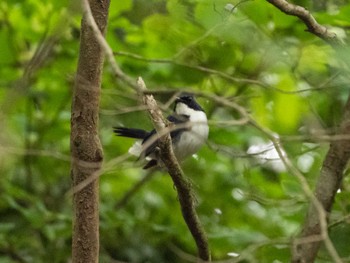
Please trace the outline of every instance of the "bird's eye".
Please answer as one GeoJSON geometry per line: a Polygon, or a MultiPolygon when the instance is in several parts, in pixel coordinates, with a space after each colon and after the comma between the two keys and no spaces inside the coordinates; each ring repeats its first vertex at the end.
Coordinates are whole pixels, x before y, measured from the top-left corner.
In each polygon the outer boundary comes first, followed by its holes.
{"type": "Polygon", "coordinates": [[[192,102],[194,99],[192,96],[188,95],[182,95],[179,99],[181,100],[179,101],[185,102],[187,104],[192,103],[192,102]]]}

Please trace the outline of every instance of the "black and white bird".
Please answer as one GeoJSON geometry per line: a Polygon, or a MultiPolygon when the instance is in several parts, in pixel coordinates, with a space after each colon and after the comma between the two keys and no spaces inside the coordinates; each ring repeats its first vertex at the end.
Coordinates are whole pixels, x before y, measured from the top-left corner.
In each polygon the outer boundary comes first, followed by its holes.
{"type": "MultiPolygon", "coordinates": [[[[174,153],[178,161],[181,161],[197,152],[208,138],[209,128],[207,121],[207,117],[202,107],[198,104],[193,96],[185,94],[179,97],[175,100],[174,113],[166,118],[174,124],[171,128],[170,134],[172,139],[172,144],[174,153]]],[[[143,167],[145,169],[156,166],[162,166],[162,163],[156,153],[156,149],[158,142],[155,129],[149,132],[141,129],[118,127],[114,127],[114,133],[120,136],[139,139],[129,150],[130,154],[137,156],[141,159],[145,159],[149,162],[143,167]]]]}

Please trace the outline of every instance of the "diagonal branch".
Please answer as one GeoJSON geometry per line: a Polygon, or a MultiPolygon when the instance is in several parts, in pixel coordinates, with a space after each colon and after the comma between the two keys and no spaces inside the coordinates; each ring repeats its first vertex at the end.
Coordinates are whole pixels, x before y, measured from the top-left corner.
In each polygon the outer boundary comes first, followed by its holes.
{"type": "MultiPolygon", "coordinates": [[[[265,134],[272,142],[281,160],[285,166],[298,180],[301,186],[304,193],[309,199],[313,210],[312,213],[312,219],[316,218],[318,223],[318,232],[313,233],[309,236],[304,236],[298,239],[298,245],[312,244],[313,242],[318,243],[323,241],[327,250],[331,256],[335,263],[340,263],[342,262],[329,237],[327,227],[327,211],[324,206],[323,202],[313,194],[311,189],[302,173],[294,166],[288,157],[281,144],[279,138],[266,129],[260,126],[251,118],[250,124],[265,134]]],[[[291,261],[294,263],[310,263],[314,261],[301,259],[300,261],[291,261]]],[[[305,258],[308,254],[308,250],[305,250],[305,258]]]]}
{"type": "MultiPolygon", "coordinates": [[[[183,217],[196,243],[199,258],[204,261],[210,261],[210,253],[207,238],[204,230],[201,224],[195,209],[195,196],[192,189],[192,186],[189,180],[184,174],[173,152],[171,144],[171,138],[169,132],[165,136],[161,136],[159,140],[160,156],[168,171],[173,181],[177,191],[183,217]]],[[[146,86],[142,78],[139,78],[137,82],[139,88],[139,92],[142,97],[143,103],[148,107],[148,111],[154,126],[158,134],[163,134],[163,130],[167,128],[167,123],[163,116],[152,95],[147,95],[143,93],[146,91],[146,86]]]]}
{"type": "Polygon", "coordinates": [[[335,33],[331,32],[324,26],[319,24],[316,20],[307,9],[301,6],[295,5],[290,3],[285,0],[266,0],[270,3],[286,14],[298,17],[307,27],[307,31],[313,34],[322,39],[330,44],[334,45],[342,43],[337,37],[335,33]]]}
{"type": "MultiPolygon", "coordinates": [[[[327,213],[332,212],[331,211],[335,196],[340,186],[343,179],[343,173],[350,158],[350,139],[344,140],[332,141],[328,152],[325,158],[315,190],[315,195],[324,208],[327,213]]],[[[310,262],[314,261],[321,243],[318,241],[316,242],[311,242],[300,245],[297,246],[293,258],[294,263],[310,262]]],[[[321,233],[321,229],[320,220],[315,209],[315,207],[312,203],[309,208],[308,212],[301,236],[303,238],[322,234],[321,233]]],[[[350,134],[350,95],[345,106],[343,117],[339,129],[338,134],[350,134]]]]}

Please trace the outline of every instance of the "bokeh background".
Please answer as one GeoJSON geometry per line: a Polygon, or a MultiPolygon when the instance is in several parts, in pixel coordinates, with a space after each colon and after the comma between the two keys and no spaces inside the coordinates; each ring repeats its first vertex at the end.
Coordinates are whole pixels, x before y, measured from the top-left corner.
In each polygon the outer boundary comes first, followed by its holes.
{"type": "MultiPolygon", "coordinates": [[[[343,107],[349,93],[348,49],[335,49],[309,32],[300,20],[282,13],[266,1],[162,0],[112,0],[106,39],[115,53],[115,59],[124,73],[133,78],[142,77],[167,115],[172,109],[173,95],[181,91],[194,92],[210,118],[210,134],[208,142],[198,154],[183,163],[183,170],[191,180],[196,193],[198,214],[207,234],[214,261],[276,263],[290,261],[292,240],[300,231],[309,202],[297,178],[286,169],[269,139],[269,134],[280,138],[286,155],[303,174],[312,189],[316,181],[331,137],[341,117],[343,107]],[[245,116],[255,121],[258,126],[250,125],[245,116]],[[246,116],[237,111],[237,105],[244,111],[246,116]]],[[[70,104],[79,50],[79,37],[81,13],[79,4],[66,1],[12,0],[0,2],[0,262],[69,262],[71,256],[72,215],[69,137],[70,133],[70,104]]],[[[104,150],[104,170],[100,177],[100,262],[195,262],[196,246],[182,218],[175,189],[169,176],[162,171],[150,175],[141,169],[134,158],[125,155],[134,140],[113,136],[112,126],[121,126],[153,129],[139,102],[134,90],[115,76],[107,61],[104,67],[100,112],[100,135],[104,150]],[[136,186],[135,191],[125,197],[136,186]]],[[[331,240],[345,263],[350,261],[350,197],[349,177],[337,194],[329,225],[331,240]]],[[[309,9],[320,24],[327,25],[345,44],[350,26],[350,4],[348,0],[315,1],[298,0],[293,2],[309,9]]],[[[326,250],[322,247],[316,262],[332,262],[326,250]]]]}

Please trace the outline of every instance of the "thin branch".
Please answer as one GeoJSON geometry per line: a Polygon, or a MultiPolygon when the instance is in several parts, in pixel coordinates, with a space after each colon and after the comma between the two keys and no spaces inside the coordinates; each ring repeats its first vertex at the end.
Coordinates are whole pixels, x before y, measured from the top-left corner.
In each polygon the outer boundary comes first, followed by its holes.
{"type": "Polygon", "coordinates": [[[152,63],[158,63],[171,64],[192,69],[206,73],[217,75],[224,79],[229,80],[236,83],[245,83],[252,84],[264,87],[265,88],[273,88],[267,85],[267,84],[257,80],[233,77],[230,75],[221,71],[201,66],[187,64],[185,63],[177,62],[175,59],[171,58],[152,59],[143,57],[137,54],[129,53],[130,52],[117,51],[119,52],[115,52],[112,54],[119,56],[123,56],[142,61],[152,63]]]}
{"type": "MultiPolygon", "coordinates": [[[[168,132],[167,134],[159,137],[160,144],[159,142],[160,157],[173,181],[177,191],[183,217],[196,243],[199,258],[204,261],[210,261],[210,253],[207,238],[195,209],[195,196],[193,192],[191,182],[184,174],[173,152],[170,135],[168,132]]],[[[143,103],[148,106],[148,111],[154,126],[158,134],[162,134],[164,129],[166,129],[168,124],[164,118],[152,95],[145,95],[146,86],[143,80],[139,77],[137,82],[139,89],[139,93],[142,97],[143,103]]]]}
{"type": "Polygon", "coordinates": [[[52,150],[53,151],[48,150],[34,149],[25,149],[13,147],[8,147],[0,145],[0,151],[3,151],[9,154],[21,155],[25,156],[26,155],[33,156],[46,157],[50,157],[67,162],[71,162],[71,158],[70,156],[60,152],[52,150]]]}
{"type": "MultiPolygon", "coordinates": [[[[318,87],[303,89],[293,91],[289,91],[277,88],[266,83],[258,80],[245,78],[239,78],[231,76],[231,75],[221,71],[201,66],[188,64],[179,62],[176,59],[176,55],[172,58],[147,58],[137,54],[122,51],[118,51],[113,54],[117,56],[122,56],[148,63],[170,64],[186,68],[192,69],[197,71],[214,75],[218,76],[221,78],[231,82],[238,83],[244,83],[259,86],[265,89],[268,89],[284,94],[296,95],[305,92],[314,92],[328,88],[326,85],[339,74],[336,74],[330,78],[327,82],[323,84],[318,87]]],[[[164,91],[167,93],[169,91],[164,91]]]]}
{"type": "Polygon", "coordinates": [[[344,223],[349,224],[350,218],[350,214],[348,214],[346,215],[341,218],[340,218],[337,220],[329,224],[329,229],[339,225],[340,224],[344,223]]]}
{"type": "Polygon", "coordinates": [[[156,174],[154,171],[150,171],[138,181],[127,191],[124,194],[117,202],[115,206],[115,209],[119,209],[126,205],[130,199],[134,196],[143,185],[147,182],[156,174]]]}
{"type": "Polygon", "coordinates": [[[290,3],[285,0],[266,0],[270,3],[286,14],[298,17],[299,19],[303,21],[307,28],[307,31],[315,35],[330,44],[335,45],[341,44],[340,40],[335,33],[331,32],[324,26],[319,24],[316,20],[311,14],[308,10],[301,6],[295,5],[290,3]]]}
{"type": "MultiPolygon", "coordinates": [[[[105,53],[107,59],[110,64],[115,75],[131,87],[136,90],[138,89],[137,85],[134,82],[134,80],[124,73],[120,68],[116,62],[114,58],[113,52],[103,35],[99,29],[96,23],[92,22],[90,25],[100,46],[105,53]]],[[[91,20],[92,16],[92,15],[88,13],[89,20],[91,20]]],[[[85,3],[87,0],[82,1],[85,3]]]]}
{"type": "Polygon", "coordinates": [[[102,167],[104,168],[97,169],[99,167],[100,167],[99,164],[95,164],[88,162],[87,162],[80,160],[79,162],[79,166],[86,168],[96,168],[96,169],[97,170],[92,173],[86,178],[78,184],[74,185],[74,187],[67,192],[65,196],[69,197],[74,194],[78,193],[84,189],[96,180],[104,173],[114,169],[116,165],[125,162],[131,156],[128,154],[123,154],[125,155],[118,156],[118,157],[111,160],[102,167]]]}
{"type": "Polygon", "coordinates": [[[196,263],[197,261],[197,257],[191,254],[189,254],[182,250],[174,244],[172,243],[170,243],[166,245],[170,250],[171,251],[183,262],[191,262],[196,263]]]}
{"type": "Polygon", "coordinates": [[[350,139],[350,134],[338,134],[330,135],[319,133],[310,133],[312,134],[298,135],[289,135],[281,137],[281,141],[290,142],[296,141],[305,142],[325,142],[344,141],[349,141],[350,139]]]}

